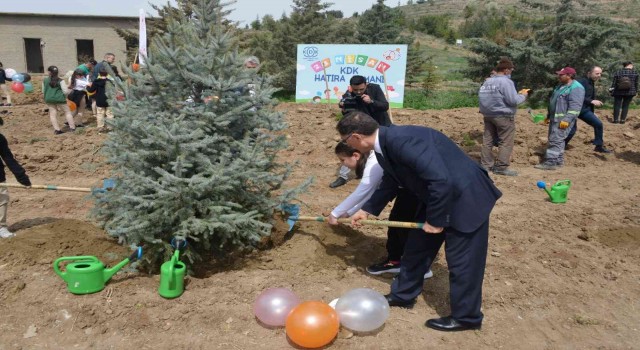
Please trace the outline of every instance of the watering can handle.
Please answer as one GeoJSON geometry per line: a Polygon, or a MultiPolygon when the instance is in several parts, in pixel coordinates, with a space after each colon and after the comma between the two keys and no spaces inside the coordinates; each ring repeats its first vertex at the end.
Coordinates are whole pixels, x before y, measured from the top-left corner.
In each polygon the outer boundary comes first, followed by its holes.
{"type": "Polygon", "coordinates": [[[177,264],[178,260],[179,250],[175,250],[173,255],[170,261],[169,274],[169,279],[168,283],[170,284],[173,282],[175,266],[177,264]]]}
{"type": "Polygon", "coordinates": [[[571,180],[561,180],[556,183],[556,185],[564,185],[571,186],[571,180]]]}
{"type": "Polygon", "coordinates": [[[65,261],[83,261],[96,262],[100,263],[100,262],[97,257],[93,256],[76,256],[72,257],[61,257],[55,260],[53,264],[54,272],[58,275],[64,279],[65,275],[66,277],[66,272],[62,272],[59,267],[60,262],[65,261]]]}

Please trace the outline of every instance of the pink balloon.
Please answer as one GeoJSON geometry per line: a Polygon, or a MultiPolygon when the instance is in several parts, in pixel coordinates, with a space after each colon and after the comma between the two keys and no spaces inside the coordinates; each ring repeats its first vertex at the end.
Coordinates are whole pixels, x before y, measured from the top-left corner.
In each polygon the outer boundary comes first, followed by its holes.
{"type": "Polygon", "coordinates": [[[287,317],[293,308],[302,302],[291,290],[284,288],[271,288],[263,291],[257,298],[253,306],[254,315],[263,323],[269,326],[284,326],[287,317]]]}
{"type": "Polygon", "coordinates": [[[12,90],[18,93],[20,93],[24,91],[24,84],[20,82],[14,81],[13,83],[12,81],[11,88],[12,90]]]}

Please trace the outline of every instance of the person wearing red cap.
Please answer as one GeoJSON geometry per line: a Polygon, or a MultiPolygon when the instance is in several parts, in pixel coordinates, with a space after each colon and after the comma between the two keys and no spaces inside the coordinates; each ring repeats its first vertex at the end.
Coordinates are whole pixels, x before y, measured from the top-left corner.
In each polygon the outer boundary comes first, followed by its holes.
{"type": "Polygon", "coordinates": [[[566,67],[556,72],[560,84],[554,89],[549,103],[547,119],[545,121],[549,123],[548,144],[544,162],[535,166],[535,168],[543,170],[554,170],[564,165],[564,160],[565,140],[569,134],[581,110],[583,104],[585,93],[584,87],[578,82],[574,80],[576,73],[575,69],[571,67],[566,67]]]}

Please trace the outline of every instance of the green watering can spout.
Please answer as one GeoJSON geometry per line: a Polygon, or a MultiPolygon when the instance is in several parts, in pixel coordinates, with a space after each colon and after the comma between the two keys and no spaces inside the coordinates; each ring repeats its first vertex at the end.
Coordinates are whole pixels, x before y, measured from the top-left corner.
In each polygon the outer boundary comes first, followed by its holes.
{"type": "Polygon", "coordinates": [[[117,272],[130,262],[133,262],[141,258],[142,254],[142,247],[138,247],[130,257],[125,259],[116,265],[111,268],[105,269],[103,273],[103,279],[104,283],[108,282],[117,272]]]}

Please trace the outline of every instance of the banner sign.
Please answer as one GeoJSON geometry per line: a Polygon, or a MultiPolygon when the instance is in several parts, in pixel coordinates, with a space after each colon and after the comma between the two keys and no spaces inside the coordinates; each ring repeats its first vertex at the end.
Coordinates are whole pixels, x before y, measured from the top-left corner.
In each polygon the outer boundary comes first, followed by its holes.
{"type": "Polygon", "coordinates": [[[144,66],[144,60],[147,55],[147,41],[146,24],[145,13],[143,9],[140,9],[139,14],[139,63],[144,66]]]}
{"type": "Polygon", "coordinates": [[[296,102],[333,103],[337,104],[349,86],[349,79],[355,75],[360,75],[365,77],[368,83],[374,83],[379,85],[386,95],[391,107],[399,108],[403,106],[407,51],[407,45],[396,45],[392,44],[378,45],[361,45],[299,44],[297,50],[296,102]]]}

